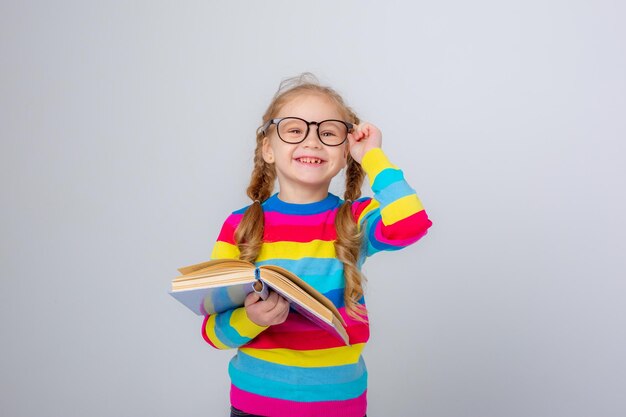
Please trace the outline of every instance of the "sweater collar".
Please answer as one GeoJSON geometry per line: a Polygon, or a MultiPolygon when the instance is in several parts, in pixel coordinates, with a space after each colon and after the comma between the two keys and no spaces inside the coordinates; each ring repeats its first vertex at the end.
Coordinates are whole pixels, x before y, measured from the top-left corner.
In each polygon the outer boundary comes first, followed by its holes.
{"type": "Polygon", "coordinates": [[[303,215],[320,213],[332,209],[339,205],[340,198],[330,193],[323,200],[311,203],[298,204],[296,203],[290,203],[280,200],[277,192],[263,203],[263,209],[266,211],[275,211],[287,214],[296,214],[303,215]]]}

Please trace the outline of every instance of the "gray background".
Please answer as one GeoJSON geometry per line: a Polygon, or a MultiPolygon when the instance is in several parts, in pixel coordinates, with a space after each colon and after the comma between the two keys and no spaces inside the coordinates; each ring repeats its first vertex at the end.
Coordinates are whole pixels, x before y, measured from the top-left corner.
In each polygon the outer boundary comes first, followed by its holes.
{"type": "Polygon", "coordinates": [[[0,9],[1,260],[0,321],[0,415],[5,416],[226,416],[228,384],[226,369],[231,352],[213,351],[200,337],[201,321],[166,294],[177,267],[206,260],[225,215],[247,203],[244,191],[250,172],[255,128],[281,79],[309,70],[338,90],[362,117],[383,129],[383,148],[415,187],[435,224],[427,238],[402,252],[381,254],[366,263],[373,338],[364,353],[370,370],[369,416],[626,416],[625,198],[626,56],[625,3],[618,1],[456,1],[435,2],[295,1],[116,2],[2,2],[0,9]]]}

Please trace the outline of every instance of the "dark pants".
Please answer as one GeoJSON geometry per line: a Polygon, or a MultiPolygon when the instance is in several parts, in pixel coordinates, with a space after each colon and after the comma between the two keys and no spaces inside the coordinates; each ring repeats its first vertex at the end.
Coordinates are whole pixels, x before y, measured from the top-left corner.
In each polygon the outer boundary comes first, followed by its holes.
{"type": "MultiPolygon", "coordinates": [[[[231,406],[231,412],[230,417],[265,417],[263,416],[255,415],[246,413],[242,411],[231,406]]],[[[367,417],[367,415],[363,416],[366,417],[367,417]]]]}

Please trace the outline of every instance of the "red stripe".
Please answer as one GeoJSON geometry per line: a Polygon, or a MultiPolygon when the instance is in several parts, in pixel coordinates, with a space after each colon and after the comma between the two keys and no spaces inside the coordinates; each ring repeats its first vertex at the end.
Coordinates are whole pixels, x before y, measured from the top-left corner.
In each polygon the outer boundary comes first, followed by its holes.
{"type": "MultiPolygon", "coordinates": [[[[345,346],[341,340],[327,331],[318,327],[303,317],[302,320],[306,320],[306,329],[298,323],[298,330],[294,331],[294,326],[289,326],[287,331],[283,326],[286,322],[280,325],[273,326],[261,333],[246,345],[246,347],[261,349],[271,349],[282,348],[294,350],[314,350],[331,348],[345,346]]],[[[350,344],[364,343],[368,341],[370,333],[368,324],[358,323],[347,328],[350,344]]]]}
{"type": "Polygon", "coordinates": [[[207,343],[213,347],[213,348],[218,349],[216,345],[214,345],[210,339],[208,337],[206,331],[206,327],[208,320],[210,316],[208,314],[204,319],[203,321],[202,330],[201,329],[202,336],[207,343]]]}
{"type": "Polygon", "coordinates": [[[422,236],[432,224],[424,210],[422,210],[414,214],[397,222],[392,225],[383,227],[381,233],[384,238],[390,240],[399,240],[410,239],[418,236],[422,236]]]}
{"type": "Polygon", "coordinates": [[[220,241],[232,244],[234,245],[235,243],[234,235],[236,227],[231,224],[225,222],[218,236],[217,240],[220,241]]]}

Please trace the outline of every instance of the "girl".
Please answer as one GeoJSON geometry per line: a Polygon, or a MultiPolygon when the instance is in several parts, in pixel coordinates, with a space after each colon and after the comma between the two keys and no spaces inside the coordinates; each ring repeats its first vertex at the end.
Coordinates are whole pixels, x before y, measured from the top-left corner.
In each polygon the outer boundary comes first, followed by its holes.
{"type": "Polygon", "coordinates": [[[360,122],[356,115],[333,89],[320,85],[308,73],[282,83],[264,115],[262,126],[258,129],[253,171],[247,193],[254,203],[233,213],[225,220],[211,258],[240,258],[260,265],[268,263],[281,266],[294,272],[330,299],[337,307],[346,321],[351,345],[345,346],[339,340],[290,309],[287,301],[274,292],[265,301],[253,292],[246,298],[244,307],[205,317],[202,330],[203,336],[209,344],[218,349],[238,348],[228,367],[231,380],[231,416],[324,417],[363,417],[366,413],[367,370],[360,354],[369,337],[369,328],[363,293],[363,278],[359,269],[366,258],[382,250],[398,250],[416,241],[425,234],[431,223],[415,193],[405,181],[402,172],[389,161],[381,149],[382,134],[374,125],[360,122]],[[330,181],[345,167],[346,189],[343,200],[329,192],[330,181]],[[365,174],[368,178],[375,198],[359,198],[365,174]],[[272,194],[275,180],[279,180],[279,193],[272,194]]]}

